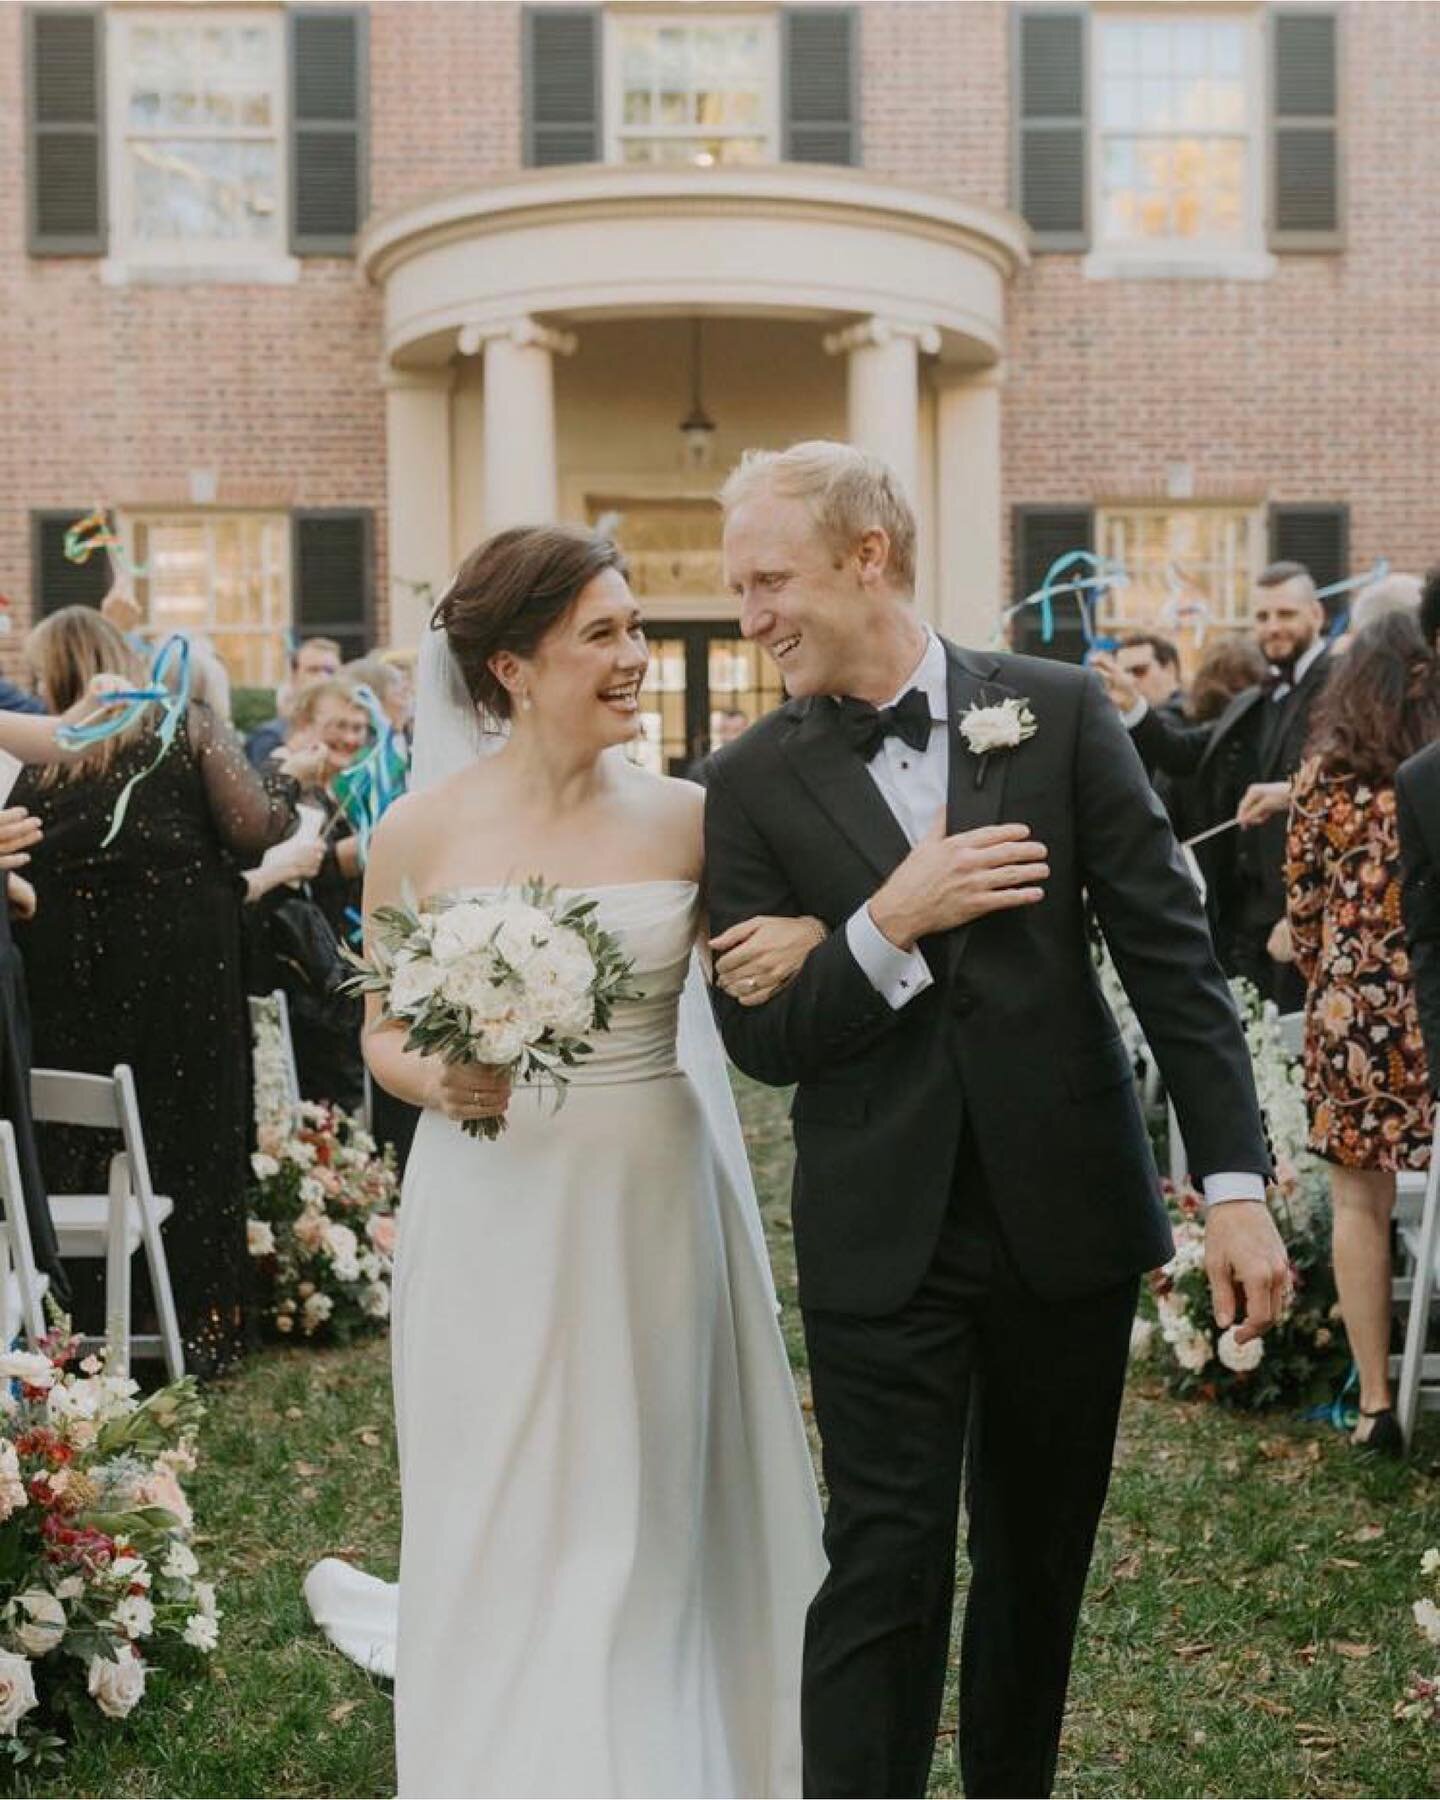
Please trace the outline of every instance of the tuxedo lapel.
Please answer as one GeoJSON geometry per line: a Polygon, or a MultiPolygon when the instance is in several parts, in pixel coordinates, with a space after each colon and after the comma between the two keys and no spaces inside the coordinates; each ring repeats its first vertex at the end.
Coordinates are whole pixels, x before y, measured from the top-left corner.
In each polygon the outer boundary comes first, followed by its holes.
{"type": "Polygon", "coordinates": [[[994,704],[1016,696],[1016,690],[993,678],[998,665],[989,655],[958,650],[947,641],[949,762],[947,812],[947,832],[952,835],[995,824],[1000,817],[1012,751],[996,751],[982,759],[970,750],[959,727],[962,714],[970,707],[994,704]]]}
{"type": "Polygon", "coordinates": [[[796,705],[797,726],[782,742],[794,770],[835,825],[882,879],[887,878],[911,850],[906,834],[877,787],[866,764],[841,731],[834,703],[826,697],[815,697],[796,705]]]}

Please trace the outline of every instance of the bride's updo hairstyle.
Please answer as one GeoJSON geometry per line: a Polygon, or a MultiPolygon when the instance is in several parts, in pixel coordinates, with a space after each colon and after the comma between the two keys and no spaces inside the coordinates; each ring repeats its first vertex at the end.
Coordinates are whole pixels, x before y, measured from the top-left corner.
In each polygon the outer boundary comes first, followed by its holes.
{"type": "Polygon", "coordinates": [[[581,528],[550,525],[512,528],[498,533],[469,554],[431,619],[431,628],[444,631],[472,701],[498,719],[511,717],[510,696],[489,665],[502,652],[530,659],[552,628],[562,621],[594,577],[609,569],[628,574],[624,558],[613,541],[581,528]]]}

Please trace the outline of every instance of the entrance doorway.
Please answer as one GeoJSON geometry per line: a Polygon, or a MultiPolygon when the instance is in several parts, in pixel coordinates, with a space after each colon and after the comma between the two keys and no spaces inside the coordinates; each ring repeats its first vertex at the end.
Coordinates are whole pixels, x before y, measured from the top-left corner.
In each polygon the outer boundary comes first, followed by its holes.
{"type": "Polygon", "coordinates": [[[671,622],[660,620],[649,628],[650,664],[641,694],[643,741],[636,759],[659,773],[684,776],[694,764],[780,703],[785,695],[779,673],[764,652],[741,638],[738,625],[731,621],[671,622]]]}

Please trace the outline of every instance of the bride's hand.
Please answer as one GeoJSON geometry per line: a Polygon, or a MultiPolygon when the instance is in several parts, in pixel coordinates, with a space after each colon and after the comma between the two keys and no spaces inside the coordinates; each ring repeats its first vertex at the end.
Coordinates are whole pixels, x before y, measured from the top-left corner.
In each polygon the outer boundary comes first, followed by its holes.
{"type": "Polygon", "coordinates": [[[441,1063],[432,1074],[428,1104],[456,1122],[485,1118],[504,1117],[513,1088],[511,1069],[475,1063],[441,1063]]]}
{"type": "Polygon", "coordinates": [[[822,921],[813,917],[761,916],[743,921],[709,941],[715,956],[715,980],[720,989],[746,1007],[764,1004],[792,981],[809,955],[829,935],[822,921]]]}

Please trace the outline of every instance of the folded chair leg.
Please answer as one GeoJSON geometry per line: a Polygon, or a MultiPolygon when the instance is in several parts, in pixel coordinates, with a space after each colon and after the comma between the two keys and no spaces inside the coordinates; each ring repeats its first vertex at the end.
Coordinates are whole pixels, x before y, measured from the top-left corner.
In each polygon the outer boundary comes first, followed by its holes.
{"type": "Polygon", "coordinates": [[[1435,1282],[1435,1263],[1440,1244],[1440,1117],[1437,1117],[1414,1270],[1396,1403],[1397,1420],[1406,1443],[1410,1443],[1418,1410],[1429,1320],[1430,1302],[1435,1282]]]}
{"type": "Polygon", "coordinates": [[[127,1239],[131,1184],[127,1157],[122,1153],[113,1158],[111,1163],[107,1221],[106,1279],[106,1338],[108,1347],[107,1372],[116,1375],[128,1375],[130,1360],[131,1311],[131,1261],[127,1239]]]}

